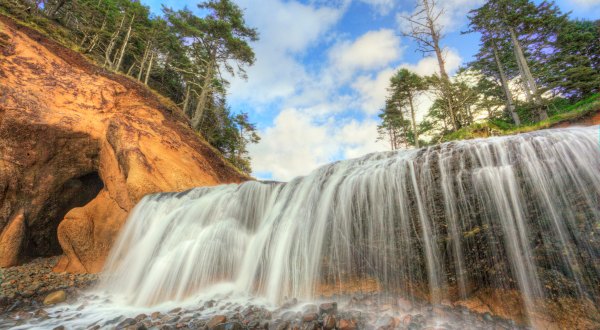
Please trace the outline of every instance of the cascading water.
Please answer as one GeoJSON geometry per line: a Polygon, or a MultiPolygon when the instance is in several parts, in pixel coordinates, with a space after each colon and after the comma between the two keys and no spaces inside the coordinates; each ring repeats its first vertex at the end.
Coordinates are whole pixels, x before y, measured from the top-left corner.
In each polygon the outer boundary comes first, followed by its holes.
{"type": "MultiPolygon", "coordinates": [[[[373,154],[357,159],[333,163],[288,183],[252,182],[146,196],[134,209],[113,248],[104,270],[105,277],[98,288],[109,296],[94,307],[72,309],[58,307],[52,311],[56,320],[69,315],[76,328],[93,320],[100,325],[115,314],[115,306],[144,310],[172,300],[176,305],[197,297],[218,294],[225,299],[261,297],[274,306],[292,297],[308,301],[317,299],[326,291],[354,295],[354,283],[370,283],[370,290],[377,290],[380,305],[398,302],[398,297],[430,301],[435,306],[481,299],[487,293],[501,292],[491,297],[514,297],[503,293],[516,293],[518,311],[510,311],[514,306],[491,308],[496,313],[511,317],[523,316],[519,322],[536,326],[531,320],[549,306],[546,301],[577,302],[593,320],[600,301],[600,127],[541,131],[515,136],[448,143],[424,149],[373,154]]],[[[563,305],[561,313],[574,313],[563,305]]],[[[503,300],[494,303],[499,306],[509,303],[503,300]]],[[[234,308],[228,302],[222,308],[234,308]]]]}
{"type": "Polygon", "coordinates": [[[108,291],[128,297],[128,302],[135,305],[149,305],[168,300],[181,300],[207,290],[216,284],[229,283],[234,290],[264,297],[277,304],[287,297],[314,299],[322,286],[333,286],[343,293],[344,283],[364,279],[375,279],[384,292],[420,294],[434,301],[465,299],[481,288],[516,289],[521,293],[524,309],[533,309],[536,300],[548,296],[565,295],[600,303],[600,152],[598,127],[545,131],[508,137],[449,143],[425,149],[373,154],[358,159],[334,163],[288,183],[269,183],[253,182],[148,196],[139,203],[128,220],[106,266],[108,276],[103,285],[108,291]]]}

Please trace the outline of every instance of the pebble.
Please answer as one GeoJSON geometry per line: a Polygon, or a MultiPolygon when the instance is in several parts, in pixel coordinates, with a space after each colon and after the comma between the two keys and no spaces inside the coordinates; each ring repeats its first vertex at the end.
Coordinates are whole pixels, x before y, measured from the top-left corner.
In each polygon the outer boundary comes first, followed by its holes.
{"type": "Polygon", "coordinates": [[[28,300],[27,304],[34,302],[42,302],[45,297],[50,293],[60,290],[66,291],[68,297],[71,291],[87,288],[96,283],[98,276],[95,274],[78,274],[54,273],[52,270],[60,258],[59,256],[45,258],[38,258],[19,266],[4,268],[0,268],[0,277],[3,281],[0,285],[0,315],[3,312],[9,312],[11,307],[17,302],[23,303],[28,300]]]}
{"type": "MultiPolygon", "coordinates": [[[[291,330],[308,330],[321,329],[325,330],[386,329],[466,329],[470,328],[493,329],[515,329],[515,324],[488,313],[477,313],[461,307],[454,307],[449,301],[434,305],[410,300],[393,298],[394,303],[390,303],[390,299],[371,293],[348,296],[351,304],[339,304],[332,297],[324,298],[329,300],[320,304],[306,303],[293,298],[285,299],[285,303],[278,309],[271,310],[249,303],[222,302],[217,300],[201,301],[195,306],[178,307],[166,312],[157,312],[128,315],[111,315],[109,321],[103,320],[88,325],[86,329],[100,329],[107,328],[131,330],[154,329],[176,329],[229,330],[248,329],[291,330]],[[445,323],[441,324],[435,319],[442,317],[445,323]]],[[[78,283],[92,283],[97,277],[82,277],[72,274],[59,274],[51,273],[51,257],[43,260],[38,260],[34,265],[0,269],[0,275],[9,278],[0,285],[0,293],[13,292],[14,299],[0,294],[0,306],[9,306],[4,311],[0,309],[0,328],[4,328],[8,319],[12,325],[27,326],[30,321],[32,325],[51,317],[62,317],[56,314],[49,315],[42,304],[44,297],[62,291],[67,303],[72,304],[69,314],[64,312],[63,320],[76,319],[79,313],[85,313],[93,304],[86,300],[77,301],[77,291],[67,285],[72,281],[77,287],[78,283]],[[24,296],[35,290],[30,299],[24,296]],[[27,267],[34,268],[34,271],[27,271],[27,267]],[[19,280],[19,275],[27,280],[19,280]],[[59,287],[51,283],[61,283],[59,287]]],[[[86,296],[92,299],[102,300],[107,298],[86,296]]]]}

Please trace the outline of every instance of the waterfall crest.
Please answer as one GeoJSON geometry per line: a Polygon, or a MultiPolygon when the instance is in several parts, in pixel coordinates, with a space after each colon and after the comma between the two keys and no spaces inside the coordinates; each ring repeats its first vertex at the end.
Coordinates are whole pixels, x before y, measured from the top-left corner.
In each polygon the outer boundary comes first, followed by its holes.
{"type": "Polygon", "coordinates": [[[252,182],[146,196],[134,209],[113,249],[105,268],[106,278],[101,286],[111,292],[125,295],[133,305],[150,305],[169,300],[182,300],[222,283],[228,283],[240,291],[281,303],[284,297],[315,298],[324,284],[343,292],[343,283],[363,279],[375,279],[383,291],[390,293],[421,293],[432,301],[467,298],[474,291],[487,287],[519,290],[526,308],[533,306],[536,299],[548,296],[567,295],[600,302],[600,160],[599,127],[543,131],[515,136],[449,143],[417,150],[371,154],[361,158],[327,165],[289,183],[252,182]]]}

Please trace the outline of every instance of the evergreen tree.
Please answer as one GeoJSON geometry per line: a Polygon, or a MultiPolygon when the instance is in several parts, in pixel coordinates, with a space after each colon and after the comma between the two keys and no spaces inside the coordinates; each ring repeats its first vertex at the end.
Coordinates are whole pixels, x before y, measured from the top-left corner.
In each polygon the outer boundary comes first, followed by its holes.
{"type": "Polygon", "coordinates": [[[229,0],[214,0],[201,3],[198,8],[209,11],[208,16],[201,18],[196,16],[188,10],[183,10],[175,12],[169,9],[165,10],[168,19],[178,32],[181,38],[186,38],[192,41],[189,54],[193,57],[196,67],[194,75],[201,77],[198,86],[196,108],[192,116],[192,124],[195,128],[199,127],[203,118],[204,111],[210,102],[209,97],[216,92],[223,89],[227,82],[220,71],[221,66],[231,74],[237,72],[244,76],[244,66],[253,64],[255,60],[254,52],[247,42],[258,40],[258,35],[255,29],[247,27],[243,18],[243,12],[238,6],[229,0]]]}
{"type": "Polygon", "coordinates": [[[556,88],[559,93],[574,100],[583,98],[599,91],[600,87],[600,67],[597,66],[600,56],[600,36],[596,23],[589,21],[569,21],[561,30],[557,37],[555,44],[556,48],[553,54],[549,79],[548,80],[551,88],[556,88]]]}
{"type": "Polygon", "coordinates": [[[412,137],[413,143],[416,147],[420,147],[419,140],[419,135],[416,120],[416,97],[428,88],[424,79],[418,75],[413,73],[408,70],[403,68],[398,71],[390,80],[390,88],[388,89],[390,94],[389,99],[401,112],[404,107],[409,111],[412,128],[412,137]]]}
{"type": "Polygon", "coordinates": [[[403,146],[407,146],[411,144],[411,137],[409,137],[410,130],[407,128],[410,126],[410,122],[404,118],[404,115],[402,111],[392,100],[387,99],[385,108],[381,110],[379,116],[382,121],[380,125],[378,125],[378,140],[384,140],[389,143],[391,150],[398,150],[403,146]]]}
{"type": "Polygon", "coordinates": [[[164,17],[152,16],[148,7],[135,0],[38,0],[12,1],[0,0],[0,6],[24,19],[30,19],[34,16],[45,16],[51,20],[36,20],[52,35],[67,39],[69,46],[76,48],[93,60],[111,70],[122,72],[147,85],[175,101],[190,118],[194,128],[202,134],[208,142],[223,152],[226,158],[244,171],[250,172],[249,158],[247,154],[247,144],[259,142],[255,127],[250,123],[246,114],[232,114],[226,105],[226,89],[228,84],[220,71],[224,69],[232,75],[237,74],[245,77],[244,67],[253,64],[255,57],[249,42],[257,40],[257,32],[245,24],[242,10],[230,0],[213,0],[201,3],[198,7],[207,15],[200,17],[186,9],[176,12],[164,9],[164,17]],[[55,29],[56,24],[62,25],[60,29],[55,29]]]}

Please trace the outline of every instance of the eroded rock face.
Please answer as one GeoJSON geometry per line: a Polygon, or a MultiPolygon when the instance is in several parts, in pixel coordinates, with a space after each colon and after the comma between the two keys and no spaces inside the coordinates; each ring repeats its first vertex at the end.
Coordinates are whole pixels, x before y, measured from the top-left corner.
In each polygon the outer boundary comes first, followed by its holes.
{"type": "Polygon", "coordinates": [[[77,53],[60,46],[27,28],[20,27],[7,18],[0,16],[0,33],[3,41],[0,45],[0,250],[0,267],[12,266],[30,257],[65,254],[54,270],[76,272],[97,272],[101,270],[105,258],[128,213],[141,197],[149,193],[182,190],[197,186],[243,181],[247,178],[236,171],[194,133],[184,115],[174,107],[165,106],[156,96],[129,78],[107,72],[92,65],[77,53]]]}

